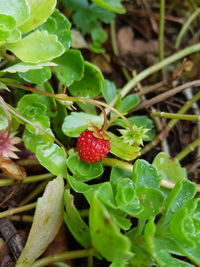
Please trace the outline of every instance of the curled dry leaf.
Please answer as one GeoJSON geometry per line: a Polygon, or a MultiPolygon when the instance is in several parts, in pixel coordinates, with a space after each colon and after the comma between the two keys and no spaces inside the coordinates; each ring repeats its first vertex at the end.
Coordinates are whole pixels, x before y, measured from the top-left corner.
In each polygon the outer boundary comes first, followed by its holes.
{"type": "Polygon", "coordinates": [[[22,167],[18,165],[9,158],[0,156],[0,168],[5,174],[9,176],[9,178],[17,180],[21,180],[25,178],[26,177],[26,173],[23,167],[22,167]]]}

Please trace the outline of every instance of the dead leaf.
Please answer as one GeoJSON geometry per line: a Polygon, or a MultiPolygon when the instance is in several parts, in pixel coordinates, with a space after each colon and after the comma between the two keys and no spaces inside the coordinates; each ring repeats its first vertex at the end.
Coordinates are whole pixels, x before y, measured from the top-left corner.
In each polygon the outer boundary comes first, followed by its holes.
{"type": "Polygon", "coordinates": [[[26,173],[23,167],[22,167],[18,165],[9,158],[4,157],[0,157],[0,169],[10,178],[16,180],[21,180],[25,178],[26,177],[26,173]]]}
{"type": "Polygon", "coordinates": [[[144,39],[134,39],[134,34],[131,28],[132,27],[126,26],[128,27],[122,27],[119,31],[117,35],[118,39],[119,48],[122,55],[131,54],[143,55],[144,54],[156,54],[158,51],[158,44],[156,40],[145,41],[144,39]]]}

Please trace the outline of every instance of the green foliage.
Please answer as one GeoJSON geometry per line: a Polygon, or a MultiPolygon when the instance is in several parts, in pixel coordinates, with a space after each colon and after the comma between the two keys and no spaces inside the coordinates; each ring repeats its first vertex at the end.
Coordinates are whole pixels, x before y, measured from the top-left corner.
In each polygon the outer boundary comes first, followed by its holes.
{"type": "Polygon", "coordinates": [[[21,60],[28,63],[36,63],[45,62],[53,59],[54,58],[59,56],[64,53],[65,50],[62,44],[58,41],[57,36],[50,34],[49,35],[47,31],[36,31],[22,39],[17,42],[14,43],[7,46],[7,49],[12,52],[21,60]],[[49,42],[49,46],[44,45],[49,42]]]}
{"type": "Polygon", "coordinates": [[[70,93],[74,96],[81,96],[91,98],[96,96],[99,95],[104,85],[104,79],[101,72],[98,67],[86,61],[84,63],[84,74],[83,78],[79,81],[74,82],[69,88],[70,93]]]}
{"type": "Polygon", "coordinates": [[[170,159],[169,155],[163,152],[160,152],[155,158],[153,162],[154,167],[155,166],[162,177],[171,181],[176,182],[183,179],[183,178],[187,178],[187,176],[186,169],[181,167],[179,162],[175,159],[170,159]]]}
{"type": "Polygon", "coordinates": [[[73,173],[77,180],[84,181],[88,181],[95,178],[99,177],[103,172],[103,168],[101,163],[99,162],[93,164],[84,162],[78,159],[77,155],[72,155],[68,158],[67,163],[67,165],[70,171],[73,173]]]}
{"type": "Polygon", "coordinates": [[[72,18],[73,22],[77,29],[78,29],[84,34],[90,34],[92,38],[92,43],[90,44],[90,48],[95,52],[100,53],[104,51],[103,47],[102,49],[102,44],[106,41],[107,37],[106,31],[103,28],[101,22],[106,23],[111,23],[114,19],[114,15],[111,11],[116,12],[118,11],[112,9],[110,12],[109,8],[105,7],[106,6],[101,6],[101,3],[92,3],[90,4],[88,0],[81,1],[79,0],[62,0],[65,6],[66,6],[73,11],[73,15],[72,18]]]}
{"type": "Polygon", "coordinates": [[[68,86],[72,85],[75,81],[79,81],[83,78],[84,74],[84,61],[80,51],[75,50],[71,49],[71,50],[66,51],[62,56],[54,60],[55,63],[59,65],[55,67],[54,68],[55,72],[58,78],[63,85],[68,86]]]}
{"type": "MultiPolygon", "coordinates": [[[[38,202],[34,219],[28,240],[16,266],[31,266],[53,239],[63,220],[63,208],[65,208],[64,220],[69,230],[77,242],[86,249],[93,247],[97,258],[109,261],[112,267],[187,266],[200,266],[199,242],[200,220],[200,202],[196,195],[197,189],[196,185],[187,179],[186,169],[181,167],[178,161],[161,152],[154,159],[152,165],[141,158],[132,163],[123,162],[135,160],[139,155],[143,142],[153,140],[156,134],[152,119],[144,115],[132,116],[132,111],[140,102],[140,98],[133,93],[120,98],[120,92],[111,81],[105,80],[100,70],[94,65],[84,59],[80,51],[71,48],[71,22],[84,34],[91,34],[92,42],[89,47],[96,52],[103,52],[102,44],[108,38],[101,23],[111,23],[115,16],[113,12],[124,14],[124,9],[119,0],[93,0],[63,0],[62,2],[69,12],[69,19],[56,8],[56,0],[28,0],[0,0],[0,52],[1,56],[0,87],[2,98],[12,99],[14,106],[7,103],[0,107],[0,130],[11,130],[11,137],[17,130],[25,146],[24,151],[33,153],[42,167],[58,178],[49,183],[42,198],[38,202]],[[76,151],[76,139],[82,131],[93,126],[100,127],[105,126],[111,146],[109,158],[95,163],[87,163],[80,160],[76,151]],[[98,103],[104,98],[109,105],[117,96],[116,112],[112,111],[108,118],[108,124],[104,125],[104,118],[100,114],[98,103]],[[176,183],[175,187],[165,193],[160,186],[163,178],[176,183]],[[87,204],[89,218],[84,219],[78,209],[80,200],[87,204]],[[67,180],[65,193],[62,176],[67,180]],[[27,94],[19,88],[30,88],[27,94]],[[8,122],[8,111],[11,117],[12,125],[8,122]],[[126,114],[129,123],[122,117],[126,114]]],[[[0,149],[10,139],[0,140],[0,149]]],[[[104,102],[103,107],[110,108],[104,102]]]]}

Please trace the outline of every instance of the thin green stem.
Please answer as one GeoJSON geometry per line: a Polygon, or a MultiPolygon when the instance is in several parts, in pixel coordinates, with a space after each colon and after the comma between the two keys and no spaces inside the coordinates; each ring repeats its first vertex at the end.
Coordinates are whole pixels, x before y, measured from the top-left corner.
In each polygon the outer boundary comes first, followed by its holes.
{"type": "Polygon", "coordinates": [[[21,215],[23,216],[17,215],[12,215],[14,216],[10,216],[9,219],[15,221],[19,222],[23,222],[32,223],[33,221],[33,216],[27,215],[21,215]]]}
{"type": "Polygon", "coordinates": [[[48,182],[49,181],[45,181],[39,185],[25,198],[19,203],[20,207],[22,205],[24,205],[28,203],[36,197],[43,192],[48,182]]]}
{"type": "Polygon", "coordinates": [[[36,203],[37,202],[33,203],[23,206],[15,208],[10,209],[0,213],[0,218],[2,218],[14,215],[15,214],[23,212],[29,210],[34,209],[36,207],[36,203]]]}
{"type": "Polygon", "coordinates": [[[178,49],[180,46],[181,42],[183,38],[183,37],[188,29],[190,25],[193,21],[200,13],[200,8],[198,8],[198,9],[193,12],[193,13],[183,25],[178,35],[176,40],[175,47],[178,49]]]}
{"type": "MultiPolygon", "coordinates": [[[[193,53],[200,51],[200,43],[193,45],[186,48],[168,57],[154,65],[148,68],[147,68],[141,72],[135,77],[130,80],[122,89],[120,93],[122,97],[122,98],[128,94],[132,88],[136,86],[138,82],[139,82],[143,80],[152,74],[173,63],[181,59],[182,58],[187,56],[193,53]]],[[[114,106],[117,100],[117,96],[110,104],[110,106],[114,106]]],[[[108,114],[110,111],[110,109],[106,108],[106,113],[108,114]]]]}
{"type": "MultiPolygon", "coordinates": [[[[188,101],[181,107],[177,113],[178,114],[184,114],[192,105],[194,103],[200,99],[200,91],[196,94],[188,101]]],[[[154,147],[161,141],[161,137],[159,133],[154,140],[149,143],[140,151],[140,155],[142,155],[149,151],[154,147]]],[[[173,119],[171,120],[170,120],[166,127],[167,132],[169,133],[169,132],[175,125],[178,121],[178,119],[173,119]]]]}
{"type": "MultiPolygon", "coordinates": [[[[103,159],[103,164],[107,166],[114,167],[116,167],[127,171],[131,173],[132,173],[133,169],[133,165],[127,162],[123,161],[113,158],[107,158],[103,159]]],[[[175,186],[176,183],[173,182],[166,179],[162,179],[160,184],[161,186],[166,188],[171,189],[175,186]]],[[[200,184],[197,184],[197,191],[200,192],[200,184]]]]}
{"type": "Polygon", "coordinates": [[[55,177],[56,176],[50,173],[46,173],[46,174],[37,175],[33,176],[29,176],[23,179],[24,180],[15,181],[11,179],[0,179],[0,187],[5,186],[14,185],[12,184],[27,183],[32,183],[37,182],[48,179],[51,179],[55,177]]]}
{"type": "Polygon", "coordinates": [[[200,116],[198,115],[181,114],[174,113],[160,112],[152,112],[154,113],[150,113],[150,115],[153,119],[153,117],[158,117],[170,119],[184,120],[195,121],[200,121],[200,116]]]}
{"type": "Polygon", "coordinates": [[[186,157],[190,152],[194,151],[195,148],[199,145],[200,145],[200,138],[197,138],[197,139],[185,147],[181,152],[176,155],[175,159],[179,160],[179,161],[186,157]]]}
{"type": "Polygon", "coordinates": [[[162,61],[164,58],[164,34],[165,18],[165,0],[160,0],[160,15],[159,32],[159,61],[162,61]]]}
{"type": "Polygon", "coordinates": [[[45,257],[36,261],[36,262],[32,264],[32,267],[41,267],[46,266],[50,264],[52,264],[56,262],[68,260],[73,259],[83,258],[88,257],[92,255],[95,255],[95,250],[92,248],[88,249],[78,250],[72,251],[68,251],[64,253],[58,254],[56,254],[52,256],[45,257]]]}

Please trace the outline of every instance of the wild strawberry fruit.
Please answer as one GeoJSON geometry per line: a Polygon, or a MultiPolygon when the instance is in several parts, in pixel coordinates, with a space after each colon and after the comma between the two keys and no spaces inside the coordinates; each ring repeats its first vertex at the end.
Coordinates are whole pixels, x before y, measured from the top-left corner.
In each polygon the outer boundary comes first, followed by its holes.
{"type": "Polygon", "coordinates": [[[111,147],[110,146],[109,138],[106,134],[101,132],[101,130],[95,127],[95,131],[86,130],[82,132],[78,138],[78,140],[76,148],[78,152],[80,159],[81,160],[85,162],[92,163],[93,163],[97,162],[106,157],[106,156],[109,152],[111,147]]]}

